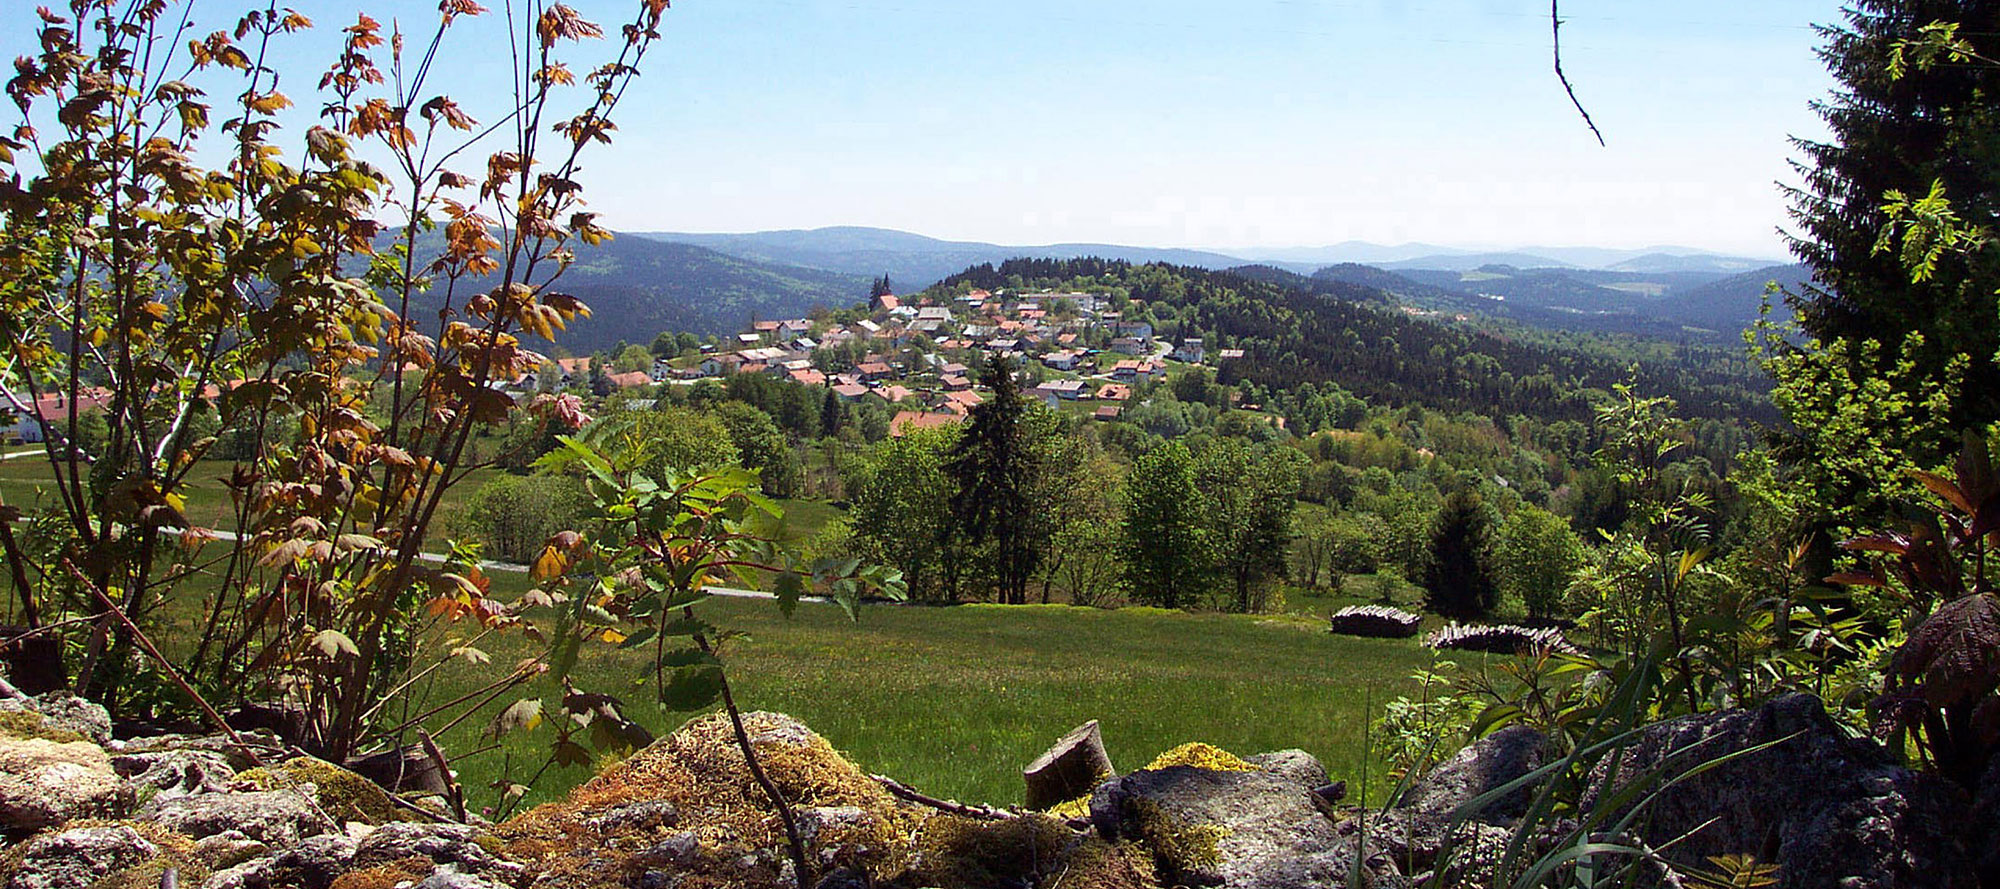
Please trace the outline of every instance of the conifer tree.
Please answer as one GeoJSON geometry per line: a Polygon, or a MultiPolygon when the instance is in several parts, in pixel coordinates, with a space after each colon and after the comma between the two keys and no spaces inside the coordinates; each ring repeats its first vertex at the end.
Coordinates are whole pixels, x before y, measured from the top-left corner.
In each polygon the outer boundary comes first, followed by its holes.
{"type": "MultiPolygon", "coordinates": [[[[1879,352],[1850,348],[1835,356],[1858,381],[1875,377],[1898,358],[1908,336],[1921,333],[1916,370],[1933,386],[1951,388],[1951,427],[1980,426],[2000,418],[2000,324],[1996,324],[1996,293],[2000,293],[2000,248],[1940,252],[1925,273],[1915,276],[1907,256],[1884,240],[1884,232],[1896,232],[1894,215],[1884,208],[1896,192],[1914,201],[1937,192],[1966,225],[1992,227],[2000,204],[2000,66],[1969,64],[1911,66],[1892,62],[1902,44],[1922,40],[1926,24],[1957,23],[1960,35],[1980,56],[2000,58],[2000,0],[1859,0],[1848,7],[1846,26],[1826,29],[1821,56],[1840,85],[1830,98],[1814,105],[1832,133],[1828,141],[1794,140],[1805,159],[1794,163],[1804,183],[1790,192],[1793,217],[1800,229],[1791,248],[1813,270],[1814,282],[1792,300],[1812,336],[1851,347],[1869,339],[1883,344],[1879,352]],[[1954,384],[1945,371],[1956,359],[1967,362],[1963,383],[1954,384]]],[[[1956,449],[1955,430],[1933,442],[1909,442],[1924,460],[1956,449]]]]}
{"type": "Polygon", "coordinates": [[[972,545],[993,545],[993,570],[1001,603],[1026,604],[1028,583],[1038,567],[1041,550],[1036,537],[1041,520],[1034,506],[1035,461],[1023,424],[1027,406],[1018,389],[1012,360],[994,353],[983,368],[982,381],[992,392],[990,399],[972,408],[969,426],[952,451],[946,470],[956,486],[951,502],[953,522],[960,535],[972,545]]]}
{"type": "Polygon", "coordinates": [[[1427,603],[1431,610],[1448,617],[1463,618],[1480,616],[1491,610],[1497,598],[1490,553],[1491,521],[1482,498],[1467,489],[1448,496],[1439,509],[1431,530],[1430,558],[1425,573],[1424,585],[1428,592],[1427,603]]]}

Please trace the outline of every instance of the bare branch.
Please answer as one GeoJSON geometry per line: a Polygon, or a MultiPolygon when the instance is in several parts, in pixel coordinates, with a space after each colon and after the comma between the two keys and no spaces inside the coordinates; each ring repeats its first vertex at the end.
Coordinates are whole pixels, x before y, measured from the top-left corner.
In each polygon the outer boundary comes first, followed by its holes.
{"type": "Polygon", "coordinates": [[[1551,0],[1552,45],[1553,49],[1554,70],[1571,101],[1601,146],[1606,144],[1604,136],[1578,98],[1562,67],[1560,36],[1560,29],[1563,23],[1559,13],[1559,0],[1551,0]]]}

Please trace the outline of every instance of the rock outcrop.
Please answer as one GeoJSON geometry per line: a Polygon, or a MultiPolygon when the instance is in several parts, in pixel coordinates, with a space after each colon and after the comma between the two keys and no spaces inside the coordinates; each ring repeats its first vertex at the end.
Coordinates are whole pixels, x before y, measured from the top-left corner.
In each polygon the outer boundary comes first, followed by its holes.
{"type": "MultiPolygon", "coordinates": [[[[1357,843],[1343,839],[1311,799],[1311,790],[1299,781],[1268,771],[1223,771],[1184,766],[1131,773],[1100,784],[1090,800],[1091,822],[1106,840],[1140,843],[1154,851],[1167,879],[1175,885],[1217,886],[1226,889],[1302,889],[1306,887],[1344,887],[1356,867],[1357,843]]],[[[1386,856],[1363,862],[1364,869],[1385,877],[1394,872],[1386,856]]]]}
{"type": "MultiPolygon", "coordinates": [[[[217,738],[173,737],[101,742],[87,706],[53,698],[0,713],[0,820],[16,842],[0,851],[0,889],[154,889],[171,873],[187,889],[784,889],[797,885],[787,831],[739,752],[726,716],[700,717],[572,791],[493,828],[441,822],[352,772],[304,757],[253,767],[244,748],[217,738]]],[[[1387,811],[1341,808],[1344,789],[1312,755],[1292,749],[1245,758],[1196,742],[1167,751],[1143,770],[1098,781],[1077,816],[940,803],[871,778],[804,725],[778,713],[744,717],[764,771],[794,808],[796,832],[821,889],[978,889],[1061,885],[1069,889],[1158,889],[1168,885],[1258,889],[1378,889],[1414,885],[1486,886],[1517,836],[1530,856],[1547,851],[1575,822],[1518,825],[1537,787],[1523,786],[1472,811],[1468,804],[1553,762],[1549,743],[1529,729],[1509,729],[1470,746],[1415,782],[1387,811]]],[[[1673,720],[1646,728],[1614,756],[1578,771],[1581,811],[1629,803],[1628,782],[1685,779],[1659,793],[1623,839],[1655,845],[1682,870],[1710,867],[1712,856],[1747,854],[1777,867],[1778,886],[1790,889],[1974,889],[2000,858],[2000,771],[1977,797],[1897,765],[1874,743],[1848,736],[1811,698],[1792,696],[1755,708],[1673,720]],[[1696,774],[1689,771],[1732,753],[1741,757],[1696,774]]],[[[1678,885],[1672,876],[1651,874],[1652,884],[1678,885]]]]}
{"type": "Polygon", "coordinates": [[[1586,809],[1600,804],[1634,776],[1656,773],[1661,782],[1677,779],[1699,765],[1733,755],[1740,757],[1662,789],[1647,807],[1640,834],[1659,846],[1686,835],[1664,853],[1669,860],[1692,866],[1705,866],[1712,855],[1749,854],[1779,867],[1780,887],[1839,887],[1845,889],[1970,889],[1977,886],[1962,834],[1969,822],[1966,794],[1946,781],[1899,766],[1877,743],[1851,737],[1827,715],[1817,698],[1791,694],[1758,707],[1679,718],[1645,728],[1620,755],[1597,763],[1581,803],[1586,809]]]}

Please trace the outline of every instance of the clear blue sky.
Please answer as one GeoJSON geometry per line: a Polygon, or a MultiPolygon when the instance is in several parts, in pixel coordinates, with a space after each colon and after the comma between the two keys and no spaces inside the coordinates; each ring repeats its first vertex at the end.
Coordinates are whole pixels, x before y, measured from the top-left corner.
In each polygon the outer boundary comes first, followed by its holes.
{"type": "MultiPolygon", "coordinates": [[[[1610,143],[1598,148],[1550,72],[1547,7],[1536,0],[1231,0],[1225,3],[1148,0],[965,2],[958,0],[676,0],[615,144],[590,160],[587,195],[615,229],[733,231],[852,224],[906,229],[940,237],[1026,244],[1075,241],[1237,248],[1318,245],[1353,239],[1480,246],[1674,244],[1777,257],[1790,136],[1823,132],[1806,104],[1829,90],[1809,25],[1837,17],[1835,0],[1565,1],[1565,67],[1610,143]]],[[[300,46],[321,67],[324,41],[359,8],[414,24],[434,19],[434,2],[296,2],[324,32],[300,46]]],[[[453,57],[454,94],[471,97],[504,83],[495,50],[453,57]]],[[[6,0],[0,50],[17,55],[31,47],[26,0],[6,0]]],[[[628,1],[582,0],[574,4],[599,23],[623,19],[628,1]]],[[[304,105],[309,81],[302,76],[287,85],[304,105]]]]}

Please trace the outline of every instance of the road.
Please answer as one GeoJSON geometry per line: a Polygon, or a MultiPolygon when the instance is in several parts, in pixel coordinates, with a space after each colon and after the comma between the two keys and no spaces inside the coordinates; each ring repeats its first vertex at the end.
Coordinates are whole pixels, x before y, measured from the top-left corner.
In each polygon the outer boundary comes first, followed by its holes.
{"type": "MultiPolygon", "coordinates": [[[[768,592],[715,586],[706,589],[711,595],[734,598],[776,600],[776,595],[768,592]]],[[[492,572],[525,573],[530,570],[526,565],[488,560],[478,563],[481,570],[492,572]]],[[[216,530],[206,530],[217,539],[234,542],[241,536],[235,532],[216,530]]],[[[446,562],[446,557],[442,554],[420,553],[418,559],[434,563],[446,562]]],[[[818,604],[834,604],[833,600],[823,597],[803,597],[800,601],[818,604]]],[[[171,528],[161,528],[162,533],[177,536],[186,533],[183,529],[171,528]]]]}

